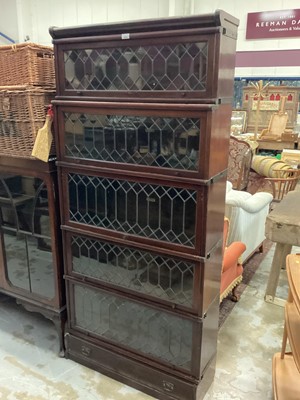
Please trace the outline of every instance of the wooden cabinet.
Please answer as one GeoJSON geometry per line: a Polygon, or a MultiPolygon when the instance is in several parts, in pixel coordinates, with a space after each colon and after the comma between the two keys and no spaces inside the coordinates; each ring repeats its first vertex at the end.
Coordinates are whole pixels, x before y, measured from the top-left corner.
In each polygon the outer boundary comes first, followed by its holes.
{"type": "Polygon", "coordinates": [[[137,100],[183,102],[209,102],[213,99],[226,98],[230,100],[233,94],[233,85],[236,41],[238,20],[222,11],[213,14],[185,17],[96,25],[70,28],[50,28],[50,33],[56,46],[57,96],[87,97],[116,101],[122,99],[133,102],[137,100]]]}
{"type": "Polygon", "coordinates": [[[55,102],[61,206],[68,305],[68,324],[66,338],[66,356],[161,399],[195,399],[204,393],[213,376],[217,342],[225,190],[228,156],[236,33],[238,21],[223,11],[210,15],[73,28],[50,28],[55,50],[58,92],[55,102]]]}
{"type": "MultiPolygon", "coordinates": [[[[279,86],[271,86],[271,85],[266,88],[266,93],[261,99],[260,111],[258,117],[258,127],[259,133],[264,129],[269,128],[269,123],[273,114],[278,112],[280,108],[280,103],[284,95],[286,97],[285,108],[285,112],[287,113],[288,117],[286,128],[291,129],[295,128],[297,121],[297,117],[299,105],[299,97],[300,91],[299,87],[279,86]]],[[[247,111],[248,118],[246,132],[255,132],[255,125],[257,116],[256,109],[257,96],[255,88],[252,86],[243,87],[243,95],[242,108],[247,111]]]]}
{"type": "Polygon", "coordinates": [[[60,350],[63,354],[63,338],[64,324],[66,316],[65,299],[62,276],[62,259],[61,236],[59,227],[60,223],[58,208],[58,196],[56,168],[54,162],[45,163],[32,159],[7,157],[1,156],[0,163],[0,291],[16,298],[19,303],[29,310],[39,312],[54,322],[58,331],[60,342],[60,350]]]}

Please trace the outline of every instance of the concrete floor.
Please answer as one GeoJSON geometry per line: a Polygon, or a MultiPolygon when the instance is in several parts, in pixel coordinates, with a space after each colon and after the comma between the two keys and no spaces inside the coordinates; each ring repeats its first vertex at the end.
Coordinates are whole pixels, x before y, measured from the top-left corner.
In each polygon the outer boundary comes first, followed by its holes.
{"type": "MultiPolygon", "coordinates": [[[[58,341],[54,325],[39,314],[31,313],[16,305],[13,299],[0,295],[0,400],[144,400],[153,398],[73,362],[58,357],[58,341]]],[[[235,307],[221,328],[219,334],[216,372],[214,382],[205,396],[205,400],[267,400],[272,399],[271,361],[274,353],[280,351],[283,328],[284,308],[264,302],[264,293],[274,250],[274,245],[261,264],[250,284],[243,293],[239,302],[235,307]]],[[[287,284],[284,270],[282,271],[277,296],[287,298],[287,284]]],[[[299,248],[293,248],[293,252],[299,252],[299,248]]]]}

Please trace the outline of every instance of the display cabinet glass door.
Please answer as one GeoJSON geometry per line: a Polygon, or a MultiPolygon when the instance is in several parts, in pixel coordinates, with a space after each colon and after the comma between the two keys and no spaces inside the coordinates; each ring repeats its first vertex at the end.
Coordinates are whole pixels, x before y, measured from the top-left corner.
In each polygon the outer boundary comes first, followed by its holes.
{"type": "Polygon", "coordinates": [[[66,240],[66,244],[71,247],[72,258],[70,263],[69,274],[82,278],[89,278],[91,282],[109,284],[116,288],[123,289],[143,298],[146,296],[153,301],[162,302],[172,307],[176,304],[176,307],[187,309],[192,312],[194,307],[193,300],[194,285],[198,288],[200,283],[194,283],[195,275],[194,270],[197,268],[195,262],[176,258],[166,255],[144,250],[130,246],[126,246],[110,242],[72,234],[66,240]]]}
{"type": "Polygon", "coordinates": [[[166,44],[156,44],[152,38],[152,45],[135,45],[133,40],[126,44],[110,43],[109,47],[97,46],[71,48],[63,52],[64,68],[64,83],[66,91],[74,91],[105,92],[105,96],[110,92],[126,92],[130,91],[141,92],[167,92],[172,92],[176,96],[179,91],[194,93],[207,91],[207,80],[208,50],[209,46],[208,40],[190,41],[184,42],[181,36],[179,44],[176,38],[172,39],[171,35],[166,44]]]}
{"type": "Polygon", "coordinates": [[[44,298],[51,299],[55,296],[55,290],[52,253],[51,244],[51,234],[48,203],[48,192],[46,184],[41,179],[36,177],[7,174],[0,174],[0,223],[2,258],[3,262],[2,264],[5,269],[6,284],[10,285],[11,289],[20,289],[44,298]]]}
{"type": "Polygon", "coordinates": [[[201,320],[197,323],[189,318],[183,318],[173,313],[158,309],[133,300],[127,299],[102,290],[69,282],[70,289],[75,302],[71,305],[71,316],[70,326],[77,331],[88,332],[90,336],[108,341],[122,347],[128,348],[135,352],[178,369],[191,373],[192,369],[193,343],[193,332],[200,328],[201,320]]]}
{"type": "Polygon", "coordinates": [[[192,189],[179,188],[170,186],[127,181],[120,179],[110,179],[96,176],[84,175],[70,172],[67,177],[68,181],[69,203],[69,220],[73,222],[156,240],[179,245],[194,248],[196,239],[196,213],[197,191],[192,189]]]}
{"type": "Polygon", "coordinates": [[[110,114],[106,111],[95,111],[94,113],[82,112],[64,112],[61,117],[64,128],[64,145],[63,152],[67,158],[106,162],[156,167],[156,169],[167,168],[184,171],[198,171],[200,144],[200,130],[202,126],[199,118],[185,117],[160,116],[154,115],[150,116],[135,114],[137,115],[110,114]]]}

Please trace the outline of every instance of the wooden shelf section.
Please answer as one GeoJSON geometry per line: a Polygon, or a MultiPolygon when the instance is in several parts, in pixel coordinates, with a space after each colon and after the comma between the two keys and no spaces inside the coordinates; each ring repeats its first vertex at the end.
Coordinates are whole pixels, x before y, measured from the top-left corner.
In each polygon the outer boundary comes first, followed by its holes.
{"type": "Polygon", "coordinates": [[[300,254],[288,254],[286,263],[289,286],[289,293],[285,308],[285,324],[282,345],[282,349],[281,353],[276,353],[273,358],[272,368],[273,388],[274,396],[275,400],[300,400],[300,315],[299,311],[300,277],[300,254]],[[286,353],[286,348],[287,340],[289,341],[291,352],[286,353]]]}
{"type": "Polygon", "coordinates": [[[284,359],[281,359],[280,353],[276,353],[273,358],[273,384],[274,396],[275,400],[300,400],[300,387],[299,382],[300,376],[294,361],[293,355],[290,353],[285,355],[284,359]]]}

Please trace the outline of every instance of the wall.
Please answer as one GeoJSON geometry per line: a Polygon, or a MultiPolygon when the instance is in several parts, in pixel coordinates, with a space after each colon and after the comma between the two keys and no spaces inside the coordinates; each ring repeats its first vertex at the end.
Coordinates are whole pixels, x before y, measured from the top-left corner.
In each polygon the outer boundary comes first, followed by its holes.
{"type": "Polygon", "coordinates": [[[0,0],[0,30],[8,28],[13,20],[11,28],[16,33],[10,33],[17,37],[21,43],[28,34],[31,41],[43,44],[51,44],[51,38],[48,32],[48,28],[53,25],[60,26],[77,25],[139,19],[165,17],[175,15],[184,15],[210,13],[218,9],[222,9],[238,18],[240,22],[238,33],[237,52],[237,65],[241,65],[239,61],[241,57],[246,55],[241,52],[248,52],[249,65],[237,66],[236,71],[236,76],[257,77],[300,77],[300,37],[296,38],[260,40],[245,40],[247,13],[252,12],[299,8],[299,0],[275,0],[271,2],[264,0],[210,0],[205,2],[201,0],[50,0],[0,0]],[[256,52],[263,52],[267,50],[275,51],[274,65],[266,67],[253,65],[254,56],[260,55],[256,52]],[[293,55],[295,59],[299,59],[299,66],[292,66],[288,57],[291,53],[287,50],[294,50],[293,55]],[[4,6],[5,14],[1,13],[4,6]],[[17,20],[17,27],[13,26],[17,20]]]}
{"type": "MultiPolygon", "coordinates": [[[[43,0],[19,0],[18,3],[23,22],[23,27],[20,33],[20,40],[28,34],[30,40],[42,44],[51,44],[51,38],[48,31],[49,26],[69,26],[128,20],[165,17],[169,15],[169,11],[170,3],[174,1],[162,0],[79,0],[53,0],[49,1],[43,0]]],[[[181,13],[182,9],[173,11],[181,13]]]]}
{"type": "Polygon", "coordinates": [[[256,12],[277,10],[296,9],[300,8],[299,0],[274,0],[270,1],[262,0],[254,0],[250,1],[244,0],[212,0],[205,2],[194,0],[194,6],[190,13],[202,13],[211,12],[219,8],[233,15],[240,20],[240,24],[238,32],[237,53],[237,58],[242,55],[238,52],[248,52],[249,64],[254,64],[258,51],[262,52],[269,51],[276,51],[277,59],[275,59],[272,66],[265,67],[261,66],[237,67],[235,71],[235,76],[240,77],[296,77],[300,78],[300,30],[299,32],[299,38],[294,38],[258,40],[245,40],[246,35],[247,13],[256,12]],[[293,57],[299,60],[296,67],[293,57]],[[287,50],[296,50],[298,53],[290,52],[287,50]]]}
{"type": "MultiPolygon", "coordinates": [[[[16,0],[0,0],[0,32],[14,40],[14,41],[18,42],[19,36],[18,30],[18,26],[17,9],[16,0]]],[[[12,43],[4,38],[5,37],[0,36],[0,45],[8,45],[12,43]]]]}

